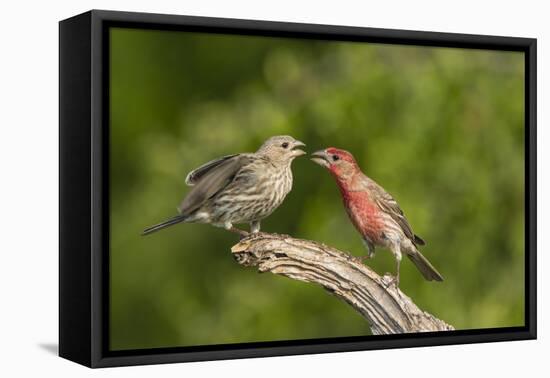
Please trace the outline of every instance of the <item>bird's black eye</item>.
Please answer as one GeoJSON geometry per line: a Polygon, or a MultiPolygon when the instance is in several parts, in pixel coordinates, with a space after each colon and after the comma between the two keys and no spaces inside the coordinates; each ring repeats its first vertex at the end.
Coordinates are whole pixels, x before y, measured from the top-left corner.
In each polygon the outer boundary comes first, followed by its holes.
{"type": "Polygon", "coordinates": [[[333,161],[337,161],[341,158],[337,155],[333,155],[332,157],[333,161]]]}
{"type": "Polygon", "coordinates": [[[289,143],[287,142],[283,142],[281,146],[286,149],[289,145],[289,143]]]}

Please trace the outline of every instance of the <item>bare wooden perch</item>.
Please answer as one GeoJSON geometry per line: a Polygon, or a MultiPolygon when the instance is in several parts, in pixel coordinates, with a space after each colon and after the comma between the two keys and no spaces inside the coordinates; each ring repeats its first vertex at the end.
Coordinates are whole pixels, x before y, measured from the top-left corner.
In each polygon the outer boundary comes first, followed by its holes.
{"type": "Polygon", "coordinates": [[[238,263],[244,266],[255,266],[262,272],[269,272],[302,281],[316,283],[348,303],[368,321],[373,334],[385,334],[453,330],[452,326],[424,311],[420,310],[412,300],[389,282],[389,276],[381,277],[355,257],[325,245],[311,241],[292,238],[286,235],[260,233],[246,237],[231,249],[238,263]]]}

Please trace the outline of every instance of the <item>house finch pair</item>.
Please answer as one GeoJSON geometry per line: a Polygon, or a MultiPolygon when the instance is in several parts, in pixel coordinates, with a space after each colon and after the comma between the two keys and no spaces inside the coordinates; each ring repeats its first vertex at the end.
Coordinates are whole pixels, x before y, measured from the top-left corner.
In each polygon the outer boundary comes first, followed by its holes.
{"type": "MultiPolygon", "coordinates": [[[[276,136],[267,140],[257,152],[229,155],[209,162],[190,172],[186,179],[186,184],[193,187],[178,208],[179,214],[161,223],[144,229],[143,236],[180,222],[197,223],[209,223],[243,235],[248,235],[245,231],[235,228],[233,224],[250,223],[251,233],[260,232],[260,222],[274,211],[283,201],[292,188],[292,178],[291,163],[296,157],[306,154],[299,148],[305,144],[289,136],[276,136]]],[[[349,152],[333,148],[329,148],[313,154],[313,161],[329,170],[334,177],[341,192],[345,208],[352,222],[361,235],[368,250],[368,257],[373,257],[375,246],[385,247],[391,250],[397,261],[395,284],[399,284],[399,270],[402,252],[410,258],[427,280],[442,281],[442,277],[422,254],[418,251],[417,246],[425,244],[423,240],[415,234],[396,201],[380,186],[361,172],[354,158],[349,152]]]]}

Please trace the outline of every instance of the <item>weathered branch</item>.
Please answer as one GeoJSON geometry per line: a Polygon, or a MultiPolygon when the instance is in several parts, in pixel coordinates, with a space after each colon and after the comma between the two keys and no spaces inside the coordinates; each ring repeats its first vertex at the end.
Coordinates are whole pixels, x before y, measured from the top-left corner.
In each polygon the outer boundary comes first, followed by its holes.
{"type": "Polygon", "coordinates": [[[391,283],[389,276],[381,277],[355,257],[325,245],[311,241],[298,239],[283,235],[261,233],[244,238],[239,243],[232,247],[232,251],[238,263],[244,266],[255,266],[262,272],[269,272],[302,281],[316,283],[348,303],[368,321],[373,334],[388,334],[414,332],[453,330],[452,326],[426,312],[419,309],[411,300],[391,283]]]}

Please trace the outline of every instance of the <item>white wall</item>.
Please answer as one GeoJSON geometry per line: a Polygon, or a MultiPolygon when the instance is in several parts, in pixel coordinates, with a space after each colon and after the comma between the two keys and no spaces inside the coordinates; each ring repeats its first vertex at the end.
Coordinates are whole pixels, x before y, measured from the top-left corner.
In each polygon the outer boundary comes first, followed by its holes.
{"type": "Polygon", "coordinates": [[[141,377],[154,375],[171,376],[237,376],[241,377],[295,375],[309,370],[318,376],[424,376],[461,377],[465,374],[506,377],[518,376],[524,372],[548,371],[549,335],[547,322],[548,310],[548,278],[542,275],[542,268],[547,267],[549,243],[541,236],[548,226],[549,205],[542,189],[548,189],[548,174],[543,167],[549,162],[548,107],[550,31],[545,1],[481,1],[461,0],[450,3],[443,1],[360,1],[300,2],[296,0],[279,0],[270,2],[237,0],[227,1],[200,0],[178,1],[123,1],[80,1],[36,2],[6,1],[2,8],[0,59],[0,90],[2,94],[0,130],[0,252],[2,256],[0,266],[0,375],[7,377],[48,375],[75,377],[95,375],[141,377]],[[539,341],[517,342],[303,356],[111,369],[92,371],[54,356],[52,350],[57,343],[57,179],[57,107],[58,21],[91,8],[316,23],[532,37],[538,38],[538,80],[539,170],[538,176],[539,206],[539,341]]]}

